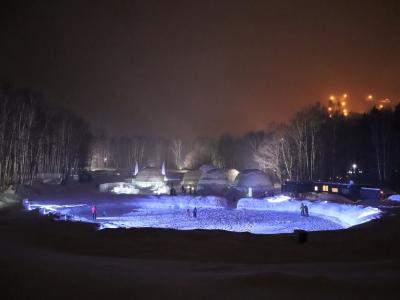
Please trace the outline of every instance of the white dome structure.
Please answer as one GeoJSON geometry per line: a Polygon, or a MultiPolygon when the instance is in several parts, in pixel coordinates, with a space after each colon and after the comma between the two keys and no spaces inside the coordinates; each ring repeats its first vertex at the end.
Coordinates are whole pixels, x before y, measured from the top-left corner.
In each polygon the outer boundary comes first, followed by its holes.
{"type": "Polygon", "coordinates": [[[148,183],[155,182],[164,182],[165,177],[166,176],[162,175],[161,170],[156,168],[149,167],[139,171],[134,180],[136,182],[150,182],[148,183]]]}
{"type": "Polygon", "coordinates": [[[191,171],[188,171],[188,172],[184,174],[181,184],[186,187],[192,187],[197,188],[197,185],[202,175],[203,174],[201,170],[195,170],[191,171]]]}
{"type": "Polygon", "coordinates": [[[235,188],[245,192],[250,188],[255,192],[260,193],[264,193],[273,190],[273,184],[271,180],[267,174],[260,170],[256,169],[248,169],[239,173],[235,180],[234,184],[235,188]]]}
{"type": "Polygon", "coordinates": [[[202,174],[198,183],[198,190],[201,190],[209,192],[222,192],[229,184],[229,182],[227,176],[226,176],[224,171],[219,169],[212,169],[207,172],[202,174]]]}
{"type": "Polygon", "coordinates": [[[212,170],[217,169],[217,168],[211,165],[203,164],[205,165],[200,166],[199,169],[202,173],[207,173],[207,172],[212,170]]]}

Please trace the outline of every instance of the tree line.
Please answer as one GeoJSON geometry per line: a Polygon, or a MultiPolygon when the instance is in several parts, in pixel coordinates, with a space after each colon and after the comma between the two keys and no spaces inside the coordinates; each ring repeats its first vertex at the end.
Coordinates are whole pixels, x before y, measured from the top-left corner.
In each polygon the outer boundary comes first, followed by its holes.
{"type": "Polygon", "coordinates": [[[76,174],[80,168],[84,168],[87,164],[90,151],[90,129],[87,123],[75,114],[59,108],[53,108],[45,104],[40,95],[30,90],[17,89],[4,85],[0,87],[0,187],[4,188],[11,184],[25,183],[29,184],[35,179],[46,174],[57,174],[65,183],[72,174],[76,174]]]}
{"type": "Polygon", "coordinates": [[[353,180],[360,182],[386,185],[398,189],[400,181],[400,104],[393,108],[374,108],[363,114],[352,113],[344,115],[338,111],[328,113],[327,107],[318,103],[302,108],[287,122],[269,124],[265,130],[248,133],[238,138],[227,133],[217,138],[201,137],[191,139],[171,138],[155,138],[143,136],[131,136],[117,137],[107,135],[105,130],[91,130],[88,124],[78,116],[68,111],[46,105],[39,95],[29,90],[14,89],[3,85],[0,89],[0,187],[18,183],[31,183],[34,179],[56,174],[65,182],[70,176],[85,168],[95,169],[112,168],[133,170],[136,162],[142,167],[149,166],[160,167],[164,162],[168,168],[185,169],[195,169],[204,164],[210,164],[220,168],[234,168],[240,170],[252,168],[260,169],[268,173],[278,182],[289,180],[303,181],[318,180],[344,181],[353,180]]]}
{"type": "Polygon", "coordinates": [[[242,169],[257,168],[267,172],[279,182],[290,180],[300,181],[325,180],[344,182],[352,181],[385,185],[399,188],[400,176],[400,107],[380,109],[374,108],[363,114],[355,113],[345,114],[328,112],[327,107],[317,103],[300,109],[288,122],[269,124],[264,131],[250,132],[239,138],[226,134],[216,138],[203,137],[191,140],[173,139],[154,139],[147,137],[130,137],[110,138],[103,134],[96,139],[92,166],[100,167],[133,168],[136,161],[142,166],[149,165],[159,167],[164,161],[168,167],[194,169],[203,164],[211,164],[217,167],[242,169]]]}

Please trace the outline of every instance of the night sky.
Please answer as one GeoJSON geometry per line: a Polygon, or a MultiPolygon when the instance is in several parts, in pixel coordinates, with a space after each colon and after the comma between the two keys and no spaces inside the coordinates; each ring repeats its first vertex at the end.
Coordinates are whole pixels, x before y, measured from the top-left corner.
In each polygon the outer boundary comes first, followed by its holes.
{"type": "Polygon", "coordinates": [[[17,87],[28,87],[42,92],[51,103],[69,108],[90,121],[94,126],[108,128],[111,134],[136,134],[168,137],[209,135],[215,136],[225,132],[242,134],[250,130],[264,129],[268,122],[288,120],[292,114],[306,104],[318,101],[326,102],[331,93],[350,93],[350,109],[357,111],[365,109],[365,98],[368,93],[397,102],[400,96],[400,1],[203,1],[147,1],[10,1],[0,7],[0,79],[17,87]]]}

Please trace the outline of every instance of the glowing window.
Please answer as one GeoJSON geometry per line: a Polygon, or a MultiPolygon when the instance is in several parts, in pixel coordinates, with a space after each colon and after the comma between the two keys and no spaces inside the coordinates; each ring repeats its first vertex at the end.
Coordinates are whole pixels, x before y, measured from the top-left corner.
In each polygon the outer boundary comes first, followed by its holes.
{"type": "Polygon", "coordinates": [[[318,192],[318,186],[314,186],[314,191],[318,192]]]}
{"type": "Polygon", "coordinates": [[[329,190],[329,189],[328,185],[324,185],[323,184],[322,189],[324,192],[328,192],[329,190]]]}
{"type": "Polygon", "coordinates": [[[332,188],[332,193],[338,193],[339,192],[338,188],[332,188]]]}

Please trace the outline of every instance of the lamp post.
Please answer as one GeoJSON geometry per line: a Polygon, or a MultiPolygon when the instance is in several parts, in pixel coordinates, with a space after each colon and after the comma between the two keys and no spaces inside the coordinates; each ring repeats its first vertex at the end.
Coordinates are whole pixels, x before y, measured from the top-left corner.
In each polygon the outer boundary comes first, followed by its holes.
{"type": "Polygon", "coordinates": [[[353,178],[355,182],[356,176],[356,172],[357,166],[354,162],[352,165],[353,173],[353,178]]]}

